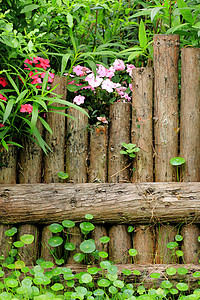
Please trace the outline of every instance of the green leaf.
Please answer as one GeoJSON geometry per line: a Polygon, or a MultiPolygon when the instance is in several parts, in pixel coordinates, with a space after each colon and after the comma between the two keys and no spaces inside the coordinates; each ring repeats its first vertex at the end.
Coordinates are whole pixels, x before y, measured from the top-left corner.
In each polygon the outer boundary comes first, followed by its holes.
{"type": "Polygon", "coordinates": [[[95,250],[96,246],[95,248],[95,243],[90,240],[86,240],[80,244],[80,250],[85,253],[91,253],[95,250]]]}
{"type": "Polygon", "coordinates": [[[69,59],[71,55],[71,53],[66,53],[68,54],[64,54],[62,58],[61,67],[61,76],[62,76],[65,70],[69,59]]]}
{"type": "Polygon", "coordinates": [[[17,234],[17,228],[16,227],[12,227],[12,228],[6,231],[5,230],[5,235],[11,237],[9,236],[13,236],[16,232],[17,234]]]}
{"type": "Polygon", "coordinates": [[[193,24],[194,21],[193,18],[192,14],[189,8],[188,7],[188,6],[184,0],[177,0],[178,7],[181,14],[186,21],[192,24],[193,24]]]}
{"type": "Polygon", "coordinates": [[[63,229],[63,226],[57,223],[54,223],[49,226],[49,230],[54,233],[58,233],[63,231],[64,227],[63,229]]]}
{"type": "Polygon", "coordinates": [[[53,268],[54,264],[53,262],[49,261],[43,261],[43,263],[42,261],[40,265],[44,268],[53,268]]]}
{"type": "Polygon", "coordinates": [[[20,94],[17,98],[15,102],[16,103],[17,103],[22,99],[23,99],[28,92],[28,90],[24,90],[24,91],[20,93],[20,94]]]}
{"type": "Polygon", "coordinates": [[[185,275],[189,272],[188,271],[186,268],[182,267],[181,267],[177,269],[177,273],[180,275],[185,275]]]}
{"type": "Polygon", "coordinates": [[[30,234],[25,234],[21,236],[20,239],[24,244],[29,244],[33,243],[34,239],[34,236],[30,234]]]}
{"type": "Polygon", "coordinates": [[[143,55],[143,52],[141,51],[134,51],[133,53],[129,55],[128,59],[128,63],[129,62],[134,59],[138,56],[143,55]]]}
{"type": "Polygon", "coordinates": [[[85,257],[86,256],[82,253],[76,253],[73,257],[73,259],[77,262],[81,262],[85,257]]]}
{"type": "Polygon", "coordinates": [[[70,176],[66,173],[62,172],[58,172],[58,177],[64,180],[65,179],[66,179],[70,176]]]}
{"type": "Polygon", "coordinates": [[[76,225],[75,224],[73,221],[69,220],[64,220],[62,223],[63,226],[68,228],[72,228],[76,225]]]}
{"type": "Polygon", "coordinates": [[[159,12],[159,11],[163,9],[163,6],[158,6],[160,7],[154,7],[151,11],[151,21],[152,23],[155,17],[159,12]]]}
{"type": "Polygon", "coordinates": [[[132,256],[136,256],[137,254],[137,250],[135,249],[129,249],[129,254],[132,256]]]}
{"type": "Polygon", "coordinates": [[[47,85],[49,74],[49,73],[47,70],[45,73],[45,76],[42,83],[42,95],[44,95],[45,90],[46,92],[47,85]]]}
{"type": "Polygon", "coordinates": [[[30,5],[28,5],[23,8],[20,12],[21,13],[25,13],[30,12],[40,7],[38,6],[40,5],[32,4],[30,5]]]}
{"type": "Polygon", "coordinates": [[[183,283],[178,283],[176,286],[178,290],[183,291],[187,291],[189,288],[187,284],[183,283]]]}
{"type": "Polygon", "coordinates": [[[33,104],[33,107],[31,121],[31,133],[33,133],[34,128],[35,128],[38,116],[38,105],[35,101],[33,104]]]}
{"type": "Polygon", "coordinates": [[[106,279],[100,279],[97,281],[97,285],[101,287],[107,287],[111,284],[110,280],[106,279]]]}
{"type": "Polygon", "coordinates": [[[167,248],[172,249],[176,248],[178,245],[178,243],[174,242],[171,242],[167,243],[167,248]]]}
{"type": "Polygon", "coordinates": [[[111,239],[107,236],[104,236],[100,238],[99,241],[104,244],[109,242],[110,240],[111,239]]]}
{"type": "Polygon", "coordinates": [[[162,280],[161,287],[161,288],[170,289],[172,286],[171,282],[167,280],[163,281],[162,280]]]}
{"type": "Polygon", "coordinates": [[[145,48],[145,47],[147,44],[147,38],[146,34],[145,27],[143,20],[141,19],[139,27],[139,40],[140,46],[141,48],[145,48]]]}
{"type": "Polygon", "coordinates": [[[14,288],[18,286],[18,281],[16,279],[8,278],[5,282],[6,286],[10,288],[14,288]]]}
{"type": "Polygon", "coordinates": [[[87,232],[94,230],[95,227],[92,223],[88,222],[83,222],[80,224],[80,228],[85,231],[89,231],[87,232]]]}
{"type": "Polygon", "coordinates": [[[60,237],[53,236],[55,237],[51,237],[48,241],[49,245],[53,247],[57,247],[61,245],[63,243],[63,239],[60,237]]]}
{"type": "Polygon", "coordinates": [[[66,250],[71,251],[75,250],[76,247],[75,246],[73,243],[66,243],[64,247],[65,247],[66,250]]]}
{"type": "Polygon", "coordinates": [[[5,122],[8,118],[12,110],[13,106],[15,102],[15,101],[16,100],[12,99],[8,101],[6,107],[3,118],[3,123],[5,123],[5,122]]]}
{"type": "Polygon", "coordinates": [[[49,125],[42,117],[38,116],[39,119],[45,128],[46,130],[50,132],[50,134],[54,134],[53,133],[49,125]]]}
{"type": "Polygon", "coordinates": [[[86,214],[85,217],[88,221],[89,220],[93,219],[93,215],[89,214],[86,214]]]}
{"type": "Polygon", "coordinates": [[[73,26],[73,16],[69,13],[67,13],[67,21],[69,28],[72,28],[73,26]]]}
{"type": "Polygon", "coordinates": [[[166,271],[167,274],[171,276],[175,274],[176,274],[176,269],[172,267],[169,267],[166,271]]]}
{"type": "Polygon", "coordinates": [[[170,163],[174,166],[179,166],[185,163],[185,159],[181,157],[175,157],[170,159],[170,163]]]}
{"type": "Polygon", "coordinates": [[[17,248],[23,247],[24,245],[25,244],[21,241],[17,241],[12,244],[17,248]]]}

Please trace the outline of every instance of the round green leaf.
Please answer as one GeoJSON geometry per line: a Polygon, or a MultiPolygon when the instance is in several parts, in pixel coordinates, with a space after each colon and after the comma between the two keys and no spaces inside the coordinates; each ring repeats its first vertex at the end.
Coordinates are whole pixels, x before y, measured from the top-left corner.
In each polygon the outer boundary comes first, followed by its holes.
{"type": "Polygon", "coordinates": [[[34,236],[30,234],[25,234],[21,236],[20,239],[24,244],[29,244],[33,243],[34,239],[34,236]]]}
{"type": "Polygon", "coordinates": [[[51,285],[51,289],[54,291],[57,291],[65,289],[64,288],[64,286],[63,285],[59,283],[55,283],[52,287],[51,285]]]}
{"type": "Polygon", "coordinates": [[[21,268],[21,270],[24,274],[25,273],[29,272],[30,269],[28,269],[30,268],[25,266],[21,268]]]}
{"type": "Polygon", "coordinates": [[[66,250],[71,251],[75,250],[76,247],[75,246],[73,243],[66,243],[64,247],[65,247],[66,250]]]}
{"type": "Polygon", "coordinates": [[[5,283],[7,287],[14,288],[18,286],[18,281],[16,279],[8,278],[5,283]]]}
{"type": "Polygon", "coordinates": [[[114,286],[119,288],[123,288],[124,286],[124,282],[120,280],[115,280],[113,283],[114,286]]]}
{"type": "Polygon", "coordinates": [[[64,259],[56,259],[55,262],[56,265],[60,265],[64,264],[65,260],[64,262],[64,259]]]}
{"type": "Polygon", "coordinates": [[[99,251],[99,256],[102,258],[107,258],[108,257],[108,253],[104,252],[105,251],[101,251],[100,253],[99,251]]]}
{"type": "Polygon", "coordinates": [[[103,296],[104,295],[104,291],[102,289],[98,289],[96,290],[92,293],[96,296],[103,296]]]}
{"type": "Polygon", "coordinates": [[[90,241],[91,240],[87,240],[83,242],[80,244],[80,250],[85,253],[91,253],[95,250],[95,246],[94,242],[90,241]]]}
{"type": "Polygon", "coordinates": [[[133,274],[139,276],[141,273],[139,270],[133,270],[133,274]]]}
{"type": "Polygon", "coordinates": [[[109,242],[110,240],[111,239],[107,236],[104,236],[100,238],[99,241],[104,244],[109,242]]]}
{"type": "Polygon", "coordinates": [[[187,291],[189,287],[188,286],[187,284],[183,283],[178,283],[176,286],[178,290],[183,291],[187,291]]]}
{"type": "Polygon", "coordinates": [[[83,283],[87,283],[92,282],[93,278],[90,274],[86,273],[88,274],[83,274],[81,277],[81,279],[83,283]]]}
{"type": "Polygon", "coordinates": [[[80,228],[83,230],[88,232],[94,230],[95,227],[92,223],[88,222],[83,222],[80,224],[80,228]]]}
{"type": "Polygon", "coordinates": [[[124,269],[120,272],[122,273],[127,276],[128,276],[132,274],[132,271],[127,269],[124,269]]]}
{"type": "Polygon", "coordinates": [[[185,275],[189,272],[188,271],[186,268],[182,267],[181,267],[177,269],[177,273],[180,275],[185,275]]]}
{"type": "Polygon", "coordinates": [[[185,163],[185,159],[181,157],[175,157],[170,159],[170,163],[174,166],[179,166],[185,163]]]}
{"type": "Polygon", "coordinates": [[[93,268],[88,268],[87,272],[88,270],[88,274],[89,273],[93,275],[97,274],[101,269],[96,267],[91,267],[93,268]]]}
{"type": "Polygon", "coordinates": [[[77,286],[79,287],[75,287],[75,291],[79,294],[85,296],[87,293],[88,292],[86,288],[81,286],[77,286]]]}
{"type": "Polygon", "coordinates": [[[179,257],[183,256],[183,252],[181,250],[177,250],[176,253],[177,256],[179,257]]]}
{"type": "Polygon", "coordinates": [[[100,262],[100,266],[104,269],[106,269],[112,264],[110,262],[106,260],[107,261],[104,261],[100,262]]]}
{"type": "Polygon", "coordinates": [[[171,276],[175,274],[176,274],[176,269],[172,267],[169,267],[166,271],[167,274],[171,276]]]}
{"type": "Polygon", "coordinates": [[[112,294],[116,294],[118,291],[118,289],[114,286],[110,286],[109,288],[109,292],[112,294]]]}
{"type": "Polygon", "coordinates": [[[49,245],[53,247],[57,247],[61,245],[63,243],[63,239],[61,237],[53,236],[55,237],[51,237],[48,241],[49,245]]]}
{"type": "Polygon", "coordinates": [[[58,172],[58,177],[62,179],[66,179],[70,176],[66,173],[62,172],[58,172]]]}
{"type": "Polygon", "coordinates": [[[176,235],[175,238],[176,241],[182,241],[183,239],[184,238],[180,235],[176,235]]]}
{"type": "Polygon", "coordinates": [[[130,233],[134,231],[134,227],[132,226],[128,226],[127,232],[128,231],[130,233]]]}
{"type": "Polygon", "coordinates": [[[17,241],[12,244],[17,248],[23,247],[24,245],[25,244],[21,241],[17,241]]]}
{"type": "Polygon", "coordinates": [[[113,265],[110,264],[107,268],[107,270],[110,274],[114,275],[117,274],[118,269],[117,266],[113,265]]]}
{"type": "Polygon", "coordinates": [[[32,286],[32,279],[28,278],[24,278],[21,283],[23,287],[24,286],[32,286]]]}
{"type": "Polygon", "coordinates": [[[69,287],[74,287],[75,283],[73,280],[67,280],[66,285],[69,287]]]}
{"type": "Polygon", "coordinates": [[[178,245],[178,243],[176,242],[170,242],[167,244],[167,248],[172,249],[176,248],[178,245]]]}
{"type": "Polygon", "coordinates": [[[64,220],[62,223],[63,226],[67,228],[72,228],[76,225],[75,224],[73,221],[69,220],[64,220]]]}
{"type": "Polygon", "coordinates": [[[21,268],[25,267],[25,265],[24,261],[18,260],[15,262],[15,268],[17,269],[21,269],[21,268]]]}
{"type": "Polygon", "coordinates": [[[52,268],[54,265],[54,263],[50,261],[43,261],[45,262],[41,262],[41,266],[44,268],[52,268]]]}
{"type": "Polygon", "coordinates": [[[86,256],[82,253],[76,253],[73,257],[73,259],[77,262],[81,262],[85,257],[86,256]]]}
{"type": "Polygon", "coordinates": [[[162,280],[161,287],[161,288],[170,289],[172,286],[171,282],[167,280],[163,281],[162,280]]]}
{"type": "Polygon", "coordinates": [[[49,230],[54,233],[58,233],[63,231],[64,227],[63,229],[63,226],[57,223],[54,223],[49,226],[49,230]]]}
{"type": "Polygon", "coordinates": [[[103,287],[107,287],[111,284],[110,280],[106,279],[101,279],[97,281],[98,286],[103,287]]]}
{"type": "Polygon", "coordinates": [[[137,250],[135,249],[129,249],[129,254],[132,256],[136,256],[137,254],[137,250]]]}
{"type": "Polygon", "coordinates": [[[86,214],[85,217],[85,219],[89,220],[93,219],[93,215],[89,214],[86,214]]]}
{"type": "Polygon", "coordinates": [[[169,289],[169,292],[174,295],[177,294],[178,294],[178,290],[174,288],[170,288],[172,289],[169,289]]]}
{"type": "Polygon", "coordinates": [[[200,271],[197,271],[193,273],[193,277],[196,278],[200,277],[200,271]]]}
{"type": "Polygon", "coordinates": [[[153,273],[150,275],[151,278],[156,279],[160,278],[160,273],[155,273],[157,272],[153,273]]]}
{"type": "Polygon", "coordinates": [[[17,234],[17,228],[16,227],[12,227],[12,228],[6,231],[5,230],[5,235],[8,236],[13,236],[16,232],[17,234]]]}

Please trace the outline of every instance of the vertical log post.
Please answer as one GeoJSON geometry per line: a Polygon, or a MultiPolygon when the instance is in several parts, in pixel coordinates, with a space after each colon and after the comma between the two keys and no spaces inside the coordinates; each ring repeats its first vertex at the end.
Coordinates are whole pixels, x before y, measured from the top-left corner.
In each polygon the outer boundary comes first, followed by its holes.
{"type": "Polygon", "coordinates": [[[7,151],[2,145],[0,148],[0,184],[14,184],[16,183],[17,175],[17,150],[16,146],[9,145],[9,150],[7,151]]]}
{"type": "Polygon", "coordinates": [[[152,124],[153,102],[153,68],[134,68],[132,75],[133,87],[132,102],[133,106],[132,115],[131,140],[131,142],[140,148],[140,152],[138,152],[133,164],[134,170],[132,178],[132,182],[153,182],[153,131],[152,124]]]}
{"type": "Polygon", "coordinates": [[[81,231],[78,225],[74,226],[76,227],[70,228],[69,233],[69,237],[68,241],[73,244],[74,244],[75,248],[74,250],[69,252],[68,255],[67,263],[70,264],[76,264],[76,263],[73,257],[76,253],[80,253],[80,245],[83,240],[82,239],[81,231]]]}
{"type": "Polygon", "coordinates": [[[20,240],[20,237],[23,235],[32,235],[34,236],[34,240],[32,244],[25,245],[21,248],[18,250],[20,257],[21,260],[25,262],[26,265],[35,265],[38,257],[39,251],[39,232],[38,228],[34,225],[29,224],[25,224],[25,225],[20,226],[18,230],[18,240],[20,240]]]}
{"type": "Polygon", "coordinates": [[[88,133],[87,129],[88,123],[88,116],[83,113],[73,108],[69,108],[67,113],[77,119],[75,120],[68,118],[67,123],[67,134],[68,138],[67,138],[66,161],[66,172],[69,174],[70,182],[77,183],[87,183],[87,173],[88,165],[87,167],[88,159],[88,133]]]}
{"type": "Polygon", "coordinates": [[[49,226],[44,226],[42,230],[41,243],[41,258],[45,259],[46,261],[50,261],[54,263],[55,262],[54,258],[52,254],[52,251],[55,249],[48,244],[48,240],[53,236],[53,233],[49,230],[49,226]]]}
{"type": "Polygon", "coordinates": [[[183,48],[181,52],[181,98],[180,121],[180,153],[181,157],[185,158],[186,162],[181,176],[183,181],[200,181],[200,114],[200,52],[200,48],[183,48]]]}
{"type": "MultiPolygon", "coordinates": [[[[0,184],[16,184],[17,174],[17,149],[15,146],[9,145],[9,150],[7,151],[4,147],[0,147],[0,184]]],[[[3,255],[5,258],[8,254],[8,253],[11,249],[11,244],[8,243],[8,239],[12,244],[13,238],[6,237],[5,233],[9,228],[10,230],[10,226],[0,224],[0,255],[3,255]]]]}
{"type": "MultiPolygon", "coordinates": [[[[108,182],[118,183],[121,182],[130,182],[128,160],[125,155],[120,154],[120,150],[122,150],[121,142],[130,143],[130,124],[131,108],[130,103],[117,102],[110,106],[110,124],[109,137],[108,160],[108,182]]],[[[128,251],[131,247],[131,239],[130,235],[127,231],[127,227],[124,225],[110,226],[109,233],[110,240],[109,245],[109,259],[117,262],[118,263],[127,263],[131,261],[128,251]]]]}
{"type": "MultiPolygon", "coordinates": [[[[41,183],[42,167],[42,149],[33,141],[29,139],[23,139],[23,147],[20,151],[19,170],[19,182],[20,184],[27,183],[41,183]]],[[[41,123],[39,119],[37,122],[37,128],[42,136],[43,128],[41,123]]]]}
{"type": "Polygon", "coordinates": [[[183,256],[184,262],[189,264],[190,263],[199,264],[200,255],[199,250],[199,243],[198,238],[200,235],[200,229],[197,225],[193,224],[189,225],[185,225],[182,227],[181,234],[183,237],[182,250],[184,254],[183,256]]]}
{"type": "MultiPolygon", "coordinates": [[[[101,225],[95,225],[95,228],[91,235],[91,238],[95,240],[96,249],[99,251],[103,251],[108,253],[108,243],[104,244],[100,242],[100,238],[104,236],[108,236],[107,228],[105,226],[101,225]]],[[[94,263],[99,263],[99,260],[94,260],[94,263]]]]}
{"type": "Polygon", "coordinates": [[[136,249],[138,253],[136,257],[135,258],[136,262],[142,264],[153,263],[154,261],[154,247],[155,243],[154,232],[154,228],[151,228],[150,226],[138,225],[140,226],[136,226],[135,231],[133,238],[133,245],[134,249],[136,249]]]}
{"type": "Polygon", "coordinates": [[[177,228],[174,226],[166,224],[164,225],[159,223],[156,229],[156,235],[157,239],[156,244],[155,263],[160,264],[166,264],[173,263],[177,262],[177,257],[173,256],[173,253],[171,249],[167,248],[167,244],[170,242],[174,242],[175,241],[175,237],[177,233],[177,228]]]}
{"type": "Polygon", "coordinates": [[[90,159],[89,178],[89,182],[98,183],[102,182],[103,183],[107,181],[107,156],[108,134],[108,127],[106,126],[98,125],[100,126],[90,128],[93,130],[90,133],[90,159]]]}
{"type": "Polygon", "coordinates": [[[131,263],[131,256],[130,256],[128,251],[132,248],[131,240],[131,236],[130,235],[127,231],[127,226],[125,225],[114,225],[110,227],[109,232],[110,241],[109,242],[109,259],[112,261],[117,264],[126,264],[131,263]]]}
{"type": "Polygon", "coordinates": [[[167,182],[176,180],[175,172],[170,164],[170,158],[178,156],[178,130],[179,126],[178,121],[178,69],[179,47],[179,35],[161,35],[154,35],[154,119],[155,141],[155,181],[167,182]]]}
{"type": "MultiPolygon", "coordinates": [[[[52,130],[53,135],[46,131],[45,134],[45,140],[52,150],[48,155],[44,157],[44,182],[48,183],[51,182],[59,182],[59,178],[57,174],[61,171],[64,172],[64,168],[65,134],[65,116],[55,113],[47,113],[47,122],[52,130]]],[[[59,84],[53,92],[59,95],[63,95],[63,99],[66,99],[66,77],[59,78],[61,77],[56,75],[52,84],[52,88],[59,84]]],[[[57,103],[53,103],[53,105],[59,107],[64,106],[57,103]]],[[[64,110],[61,111],[64,112],[64,110]]]]}
{"type": "Polygon", "coordinates": [[[120,154],[120,150],[124,147],[121,146],[121,142],[130,143],[130,103],[116,102],[110,106],[110,120],[109,139],[108,162],[108,182],[116,183],[123,182],[130,182],[129,172],[128,161],[128,157],[124,155],[120,154]]]}

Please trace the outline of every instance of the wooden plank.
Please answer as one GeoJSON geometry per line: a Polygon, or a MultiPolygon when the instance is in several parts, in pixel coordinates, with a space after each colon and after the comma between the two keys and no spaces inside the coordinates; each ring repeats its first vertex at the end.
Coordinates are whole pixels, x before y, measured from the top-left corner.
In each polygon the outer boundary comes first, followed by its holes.
{"type": "Polygon", "coordinates": [[[194,224],[189,224],[191,225],[184,225],[181,230],[181,235],[183,236],[183,240],[181,249],[183,252],[184,253],[183,258],[185,263],[190,263],[199,264],[200,257],[199,248],[199,243],[198,238],[200,235],[200,230],[199,226],[194,224]]]}
{"type": "MultiPolygon", "coordinates": [[[[64,159],[65,153],[64,155],[65,141],[65,116],[55,113],[48,113],[46,119],[47,122],[52,130],[53,134],[52,136],[47,130],[45,133],[45,140],[52,150],[53,151],[44,156],[44,182],[48,183],[51,182],[59,182],[60,180],[57,174],[61,171],[64,172],[64,159]]],[[[65,100],[67,91],[66,84],[66,77],[61,78],[58,75],[56,75],[52,84],[52,88],[59,84],[53,92],[59,95],[63,95],[63,99],[65,100]]],[[[52,105],[59,107],[63,106],[62,104],[54,103],[52,105]]],[[[62,112],[66,112],[63,109],[62,112]]]]}
{"type": "Polygon", "coordinates": [[[132,102],[133,106],[132,113],[131,140],[132,143],[136,144],[137,147],[140,147],[140,152],[138,152],[136,158],[134,159],[133,166],[135,170],[132,177],[132,182],[153,182],[153,128],[152,124],[153,104],[153,68],[134,68],[132,75],[133,87],[132,102]]]}
{"type": "Polygon", "coordinates": [[[88,182],[100,183],[107,182],[107,158],[108,136],[108,126],[102,126],[92,127],[90,133],[90,157],[89,178],[88,182]]]}
{"type": "Polygon", "coordinates": [[[110,106],[110,121],[109,136],[108,159],[108,182],[116,183],[130,182],[130,177],[128,165],[128,159],[126,155],[119,154],[123,147],[121,146],[121,142],[130,143],[130,118],[131,114],[130,107],[131,109],[130,103],[116,102],[110,106]]]}
{"type": "Polygon", "coordinates": [[[175,169],[170,164],[170,159],[178,155],[178,82],[178,69],[179,47],[179,36],[174,34],[172,35],[164,35],[154,35],[154,122],[155,144],[155,181],[159,182],[174,181],[176,180],[176,176],[175,169]]]}
{"type": "Polygon", "coordinates": [[[183,48],[181,52],[181,98],[180,121],[180,153],[181,157],[185,158],[186,164],[182,167],[183,171],[181,175],[182,180],[187,181],[200,181],[200,117],[200,80],[199,82],[200,74],[200,48],[193,48],[183,48]]]}
{"type": "Polygon", "coordinates": [[[17,179],[17,147],[15,146],[10,145],[8,152],[2,145],[0,148],[0,184],[15,184],[17,179]]]}
{"type": "Polygon", "coordinates": [[[94,222],[100,224],[104,222],[118,224],[145,224],[154,223],[160,220],[160,222],[176,222],[190,220],[197,224],[200,219],[200,182],[158,183],[154,183],[128,184],[111,184],[107,183],[97,184],[93,183],[77,184],[60,184],[62,183],[43,184],[0,185],[0,216],[1,222],[5,224],[14,223],[41,223],[46,224],[70,219],[79,222],[85,220],[85,213],[91,213],[94,217],[94,222]]]}
{"type": "Polygon", "coordinates": [[[67,120],[67,133],[68,139],[67,137],[66,158],[66,171],[69,175],[70,182],[78,183],[82,183],[87,182],[88,156],[88,133],[87,129],[88,123],[88,117],[81,112],[73,108],[68,108],[68,114],[74,117],[76,120],[69,118],[67,120]]]}

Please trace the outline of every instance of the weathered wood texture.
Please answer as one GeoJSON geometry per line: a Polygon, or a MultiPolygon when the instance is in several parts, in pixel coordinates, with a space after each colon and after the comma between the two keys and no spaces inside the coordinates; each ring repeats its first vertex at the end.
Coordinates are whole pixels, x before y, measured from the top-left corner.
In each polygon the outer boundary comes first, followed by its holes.
{"type": "Polygon", "coordinates": [[[113,225],[109,230],[109,235],[110,239],[109,246],[109,259],[115,263],[116,264],[122,264],[129,263],[131,262],[131,258],[128,252],[132,245],[131,244],[131,237],[129,233],[127,231],[127,226],[123,225],[113,225]]]}
{"type": "MultiPolygon", "coordinates": [[[[23,147],[20,151],[19,168],[19,183],[41,183],[42,171],[42,149],[33,141],[29,139],[23,139],[23,147]]],[[[39,119],[37,122],[37,128],[42,136],[43,128],[43,127],[39,119]]]]}
{"type": "Polygon", "coordinates": [[[184,254],[183,258],[185,263],[191,263],[198,264],[199,262],[200,257],[199,248],[199,243],[198,238],[200,235],[200,230],[199,226],[194,224],[189,224],[191,225],[184,225],[181,230],[181,234],[183,237],[182,248],[181,248],[184,254]]]}
{"type": "Polygon", "coordinates": [[[130,120],[131,114],[130,107],[131,109],[130,103],[116,102],[110,106],[110,117],[111,123],[110,121],[109,137],[108,160],[108,182],[117,183],[125,182],[129,182],[130,180],[127,156],[120,154],[120,150],[124,147],[121,146],[121,142],[130,143],[130,120]]]}
{"type": "Polygon", "coordinates": [[[155,35],[154,38],[154,120],[155,142],[155,181],[160,182],[171,181],[175,181],[175,172],[169,161],[172,157],[176,157],[178,154],[178,126],[179,128],[178,119],[178,69],[179,47],[179,35],[155,35]]]}
{"type": "Polygon", "coordinates": [[[47,225],[42,228],[41,243],[41,253],[40,257],[46,260],[46,261],[50,261],[55,262],[54,258],[52,254],[52,251],[55,249],[48,244],[48,240],[53,236],[53,234],[49,229],[49,225],[48,227],[47,225]]]}
{"type": "Polygon", "coordinates": [[[0,146],[0,184],[15,184],[17,179],[17,148],[14,146],[10,145],[9,148],[8,152],[4,147],[0,146]]]}
{"type": "Polygon", "coordinates": [[[200,117],[200,53],[200,48],[193,48],[183,48],[181,52],[181,98],[180,121],[180,155],[185,158],[186,162],[181,176],[183,181],[200,181],[200,117]]]}
{"type": "MultiPolygon", "coordinates": [[[[57,173],[61,171],[64,172],[64,167],[65,145],[65,116],[55,113],[50,113],[49,111],[46,118],[49,125],[52,130],[53,134],[52,136],[47,130],[45,133],[45,140],[52,150],[52,152],[49,152],[44,158],[44,182],[48,183],[51,182],[59,182],[59,178],[57,173]]],[[[55,87],[58,83],[59,85],[55,88],[54,92],[59,95],[63,95],[63,99],[65,100],[67,91],[66,86],[66,77],[55,76],[53,83],[52,82],[52,87],[55,87]]],[[[54,106],[59,107],[64,106],[57,103],[53,103],[54,106]]],[[[63,109],[62,112],[66,112],[63,109]]]]}
{"type": "Polygon", "coordinates": [[[70,219],[76,221],[80,221],[84,220],[85,213],[91,213],[94,217],[94,222],[102,224],[104,222],[117,224],[140,223],[152,223],[159,220],[162,222],[176,222],[190,220],[197,224],[200,219],[200,183],[196,182],[182,183],[171,183],[111,184],[106,183],[98,184],[91,183],[83,184],[32,184],[10,185],[0,185],[0,216],[1,222],[5,224],[14,223],[27,223],[33,222],[47,224],[53,221],[60,221],[66,219],[70,219]]]}
{"type": "Polygon", "coordinates": [[[88,125],[88,116],[79,111],[73,108],[69,108],[67,113],[77,119],[75,120],[68,118],[67,123],[67,132],[68,136],[67,136],[66,159],[66,171],[69,175],[70,182],[79,183],[83,183],[87,182],[88,164],[88,133],[87,129],[88,125]]]}
{"type": "Polygon", "coordinates": [[[142,264],[152,263],[154,262],[154,258],[155,238],[155,234],[153,226],[149,226],[139,225],[138,227],[137,225],[133,236],[133,245],[134,249],[136,249],[138,253],[136,257],[135,258],[135,262],[139,263],[137,264],[142,264]]]}
{"type": "Polygon", "coordinates": [[[89,178],[88,182],[99,183],[103,183],[107,182],[107,163],[108,155],[107,157],[108,143],[108,126],[102,126],[103,125],[96,127],[96,126],[91,128],[90,137],[90,157],[89,178]]]}
{"type": "Polygon", "coordinates": [[[31,244],[26,245],[26,243],[23,247],[19,248],[19,250],[18,252],[20,256],[20,259],[24,261],[26,265],[35,265],[38,257],[39,251],[39,231],[37,227],[31,224],[26,224],[18,227],[18,240],[20,240],[20,237],[24,235],[33,235],[34,237],[34,242],[31,244]]]}
{"type": "Polygon", "coordinates": [[[153,182],[153,130],[152,126],[153,100],[153,68],[134,68],[132,75],[133,86],[132,103],[133,107],[132,112],[131,140],[137,147],[140,147],[140,152],[138,152],[133,164],[135,168],[135,173],[133,171],[132,182],[153,182]]]}
{"type": "Polygon", "coordinates": [[[156,227],[156,239],[155,258],[155,262],[159,264],[175,263],[177,260],[177,256],[173,255],[173,251],[171,249],[167,248],[167,244],[170,242],[174,242],[175,241],[175,237],[177,233],[177,226],[170,225],[166,224],[158,224],[156,227]]]}
{"type": "Polygon", "coordinates": [[[12,246],[12,242],[14,241],[13,237],[9,237],[5,235],[5,232],[11,228],[13,226],[9,225],[0,225],[0,256],[4,256],[6,258],[9,254],[10,249],[11,251],[12,246]]]}

